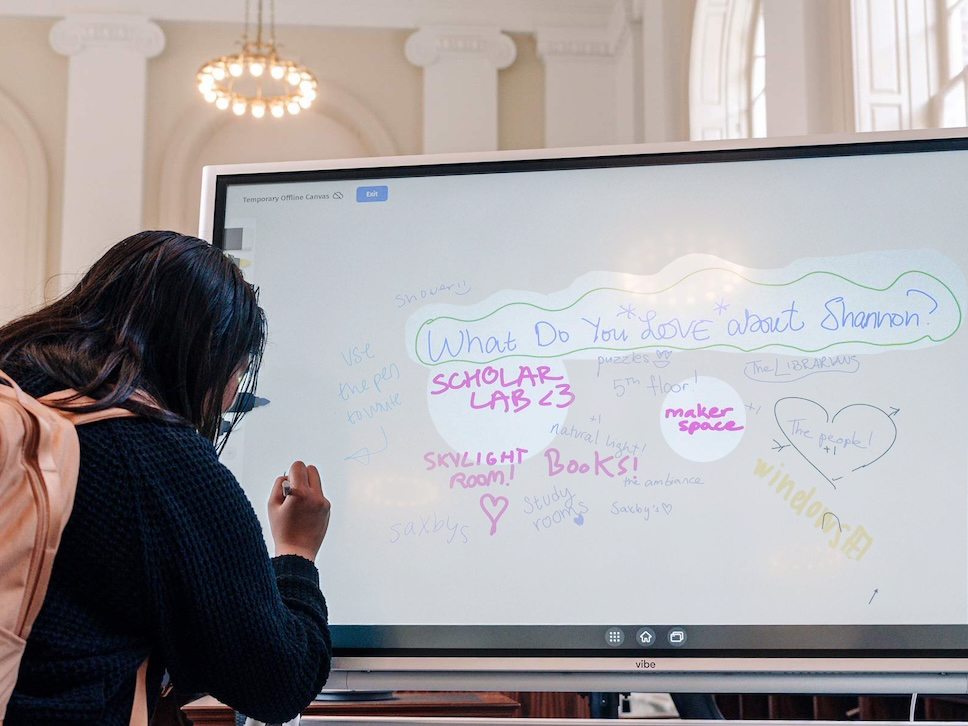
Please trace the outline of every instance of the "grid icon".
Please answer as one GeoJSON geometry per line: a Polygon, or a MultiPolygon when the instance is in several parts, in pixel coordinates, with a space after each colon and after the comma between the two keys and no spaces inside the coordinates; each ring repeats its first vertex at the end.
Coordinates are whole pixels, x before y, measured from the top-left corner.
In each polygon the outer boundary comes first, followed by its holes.
{"type": "Polygon", "coordinates": [[[615,627],[607,629],[605,637],[606,643],[610,646],[616,647],[623,644],[625,638],[623,630],[615,627]]]}

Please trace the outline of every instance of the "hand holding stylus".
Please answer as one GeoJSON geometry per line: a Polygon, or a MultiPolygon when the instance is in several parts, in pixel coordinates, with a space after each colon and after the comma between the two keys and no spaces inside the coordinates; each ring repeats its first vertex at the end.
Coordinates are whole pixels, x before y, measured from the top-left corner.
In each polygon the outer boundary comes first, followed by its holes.
{"type": "Polygon", "coordinates": [[[272,488],[268,505],[268,517],[277,556],[292,554],[314,561],[328,528],[331,504],[323,493],[319,472],[315,466],[307,466],[301,461],[295,461],[286,475],[277,478],[272,488]]]}

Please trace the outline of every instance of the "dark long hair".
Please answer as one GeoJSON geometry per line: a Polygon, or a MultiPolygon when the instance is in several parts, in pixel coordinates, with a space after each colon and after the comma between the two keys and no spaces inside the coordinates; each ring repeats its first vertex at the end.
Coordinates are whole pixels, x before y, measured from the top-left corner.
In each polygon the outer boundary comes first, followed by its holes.
{"type": "Polygon", "coordinates": [[[145,231],[124,239],[106,252],[66,296],[0,328],[0,369],[11,360],[96,400],[96,404],[73,409],[90,411],[119,406],[145,416],[189,424],[214,443],[218,439],[222,422],[222,395],[241,365],[246,367],[239,391],[253,393],[266,337],[266,323],[254,288],[244,280],[241,271],[221,252],[200,239],[167,231],[145,231]],[[146,392],[161,408],[150,407],[134,394],[139,390],[146,392]]]}

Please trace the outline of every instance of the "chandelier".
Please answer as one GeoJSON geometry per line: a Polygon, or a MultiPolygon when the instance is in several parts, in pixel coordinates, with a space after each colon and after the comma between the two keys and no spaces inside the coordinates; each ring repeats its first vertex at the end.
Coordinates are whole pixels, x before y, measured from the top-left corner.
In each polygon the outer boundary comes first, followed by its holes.
{"type": "Polygon", "coordinates": [[[255,39],[249,37],[249,0],[245,1],[245,31],[240,42],[242,52],[209,60],[199,68],[196,78],[199,90],[207,102],[212,103],[220,110],[230,109],[238,116],[244,115],[248,110],[254,118],[261,118],[268,113],[277,118],[309,108],[317,94],[318,83],[314,75],[302,64],[283,58],[278,54],[275,36],[274,0],[269,0],[270,17],[268,39],[263,36],[263,0],[258,0],[255,39]]]}

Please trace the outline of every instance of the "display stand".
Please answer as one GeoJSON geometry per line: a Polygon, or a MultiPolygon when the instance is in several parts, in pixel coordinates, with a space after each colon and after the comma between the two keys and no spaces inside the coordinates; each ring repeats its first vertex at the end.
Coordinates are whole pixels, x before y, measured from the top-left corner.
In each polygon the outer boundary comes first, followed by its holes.
{"type": "Polygon", "coordinates": [[[387,701],[396,699],[393,691],[384,690],[364,691],[334,690],[324,690],[317,695],[315,700],[318,702],[344,702],[367,701],[387,701]]]}

